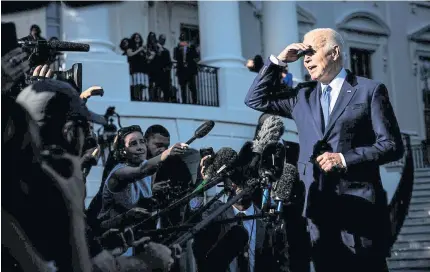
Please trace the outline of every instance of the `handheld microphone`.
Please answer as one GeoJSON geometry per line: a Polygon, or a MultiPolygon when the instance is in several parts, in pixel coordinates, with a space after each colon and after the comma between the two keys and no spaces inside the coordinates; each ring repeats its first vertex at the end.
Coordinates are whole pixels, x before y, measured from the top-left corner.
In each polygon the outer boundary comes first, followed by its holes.
{"type": "Polygon", "coordinates": [[[196,130],[193,137],[189,139],[189,140],[185,143],[189,145],[190,144],[197,139],[203,138],[204,137],[212,130],[215,125],[215,122],[213,121],[207,121],[204,123],[196,129],[196,130]]]}
{"type": "MultiPolygon", "coordinates": [[[[206,172],[208,177],[210,178],[221,175],[228,174],[234,168],[238,155],[233,149],[228,147],[224,147],[219,150],[216,154],[213,162],[208,168],[206,172]]],[[[208,180],[204,180],[193,192],[196,192],[200,190],[207,184],[208,180]]]]}
{"type": "Polygon", "coordinates": [[[262,205],[261,207],[263,211],[268,211],[268,209],[271,205],[271,198],[270,193],[272,189],[272,185],[273,181],[281,177],[286,154],[283,144],[276,142],[272,142],[265,147],[262,153],[259,170],[259,175],[263,180],[266,185],[263,191],[262,201],[262,205]]]}
{"type": "Polygon", "coordinates": [[[235,225],[228,231],[218,241],[209,251],[206,255],[204,262],[205,269],[200,270],[202,271],[227,271],[230,263],[244,250],[248,243],[249,237],[248,232],[243,226],[235,225]]]}
{"type": "Polygon", "coordinates": [[[299,174],[297,168],[293,165],[285,162],[283,171],[280,179],[273,184],[273,189],[271,193],[272,197],[276,203],[276,212],[281,213],[284,204],[289,202],[292,194],[292,190],[294,183],[299,182],[300,178],[299,179],[299,174]]]}
{"type": "Polygon", "coordinates": [[[257,153],[261,154],[266,146],[270,143],[274,142],[278,142],[281,138],[285,130],[283,122],[281,118],[277,116],[271,116],[265,120],[253,143],[252,150],[257,153]]]}

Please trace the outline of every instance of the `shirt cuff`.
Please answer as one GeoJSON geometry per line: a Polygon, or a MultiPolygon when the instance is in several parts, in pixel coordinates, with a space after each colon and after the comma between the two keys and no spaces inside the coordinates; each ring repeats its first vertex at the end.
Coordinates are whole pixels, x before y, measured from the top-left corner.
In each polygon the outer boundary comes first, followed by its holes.
{"type": "Polygon", "coordinates": [[[284,67],[287,65],[286,63],[280,60],[276,57],[273,55],[270,56],[270,61],[274,64],[279,66],[284,67]]]}
{"type": "Polygon", "coordinates": [[[341,158],[342,164],[344,167],[345,168],[347,168],[346,162],[344,157],[342,153],[339,153],[339,154],[341,158]]]}

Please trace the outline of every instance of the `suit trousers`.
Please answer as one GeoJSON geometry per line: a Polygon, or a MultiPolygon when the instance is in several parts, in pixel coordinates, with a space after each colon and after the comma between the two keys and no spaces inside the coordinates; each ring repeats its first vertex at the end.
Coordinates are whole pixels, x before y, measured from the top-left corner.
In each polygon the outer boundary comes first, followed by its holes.
{"type": "Polygon", "coordinates": [[[308,230],[310,235],[311,245],[311,258],[315,272],[323,272],[327,271],[334,272],[342,272],[346,271],[351,272],[389,272],[384,254],[375,252],[371,249],[364,248],[360,245],[359,238],[345,231],[336,228],[330,224],[317,226],[311,219],[308,219],[308,230]],[[345,239],[352,239],[353,248],[345,245],[345,239]]]}

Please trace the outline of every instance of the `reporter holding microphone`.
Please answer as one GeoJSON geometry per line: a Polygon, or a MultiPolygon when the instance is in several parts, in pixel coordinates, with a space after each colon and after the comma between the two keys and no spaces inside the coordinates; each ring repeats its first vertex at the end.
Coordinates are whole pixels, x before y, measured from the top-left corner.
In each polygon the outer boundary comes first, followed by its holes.
{"type": "Polygon", "coordinates": [[[344,43],[341,35],[332,29],[314,29],[305,35],[302,43],[289,44],[277,57],[272,55],[267,61],[252,85],[245,99],[245,104],[252,109],[291,118],[295,121],[299,133],[300,151],[298,166],[301,180],[305,182],[306,192],[305,206],[303,214],[307,219],[312,249],[311,257],[316,271],[388,271],[386,261],[389,251],[388,238],[390,225],[386,197],[381,182],[379,171],[380,165],[400,159],[403,155],[404,149],[399,128],[388,94],[386,86],[382,83],[354,75],[343,67],[344,53],[344,43]],[[286,63],[297,61],[301,56],[300,51],[304,52],[303,63],[313,80],[292,92],[288,98],[275,98],[280,86],[279,75],[286,63]],[[315,143],[323,143],[332,150],[319,154],[314,154],[315,143]],[[309,159],[315,155],[315,160],[309,159]]]}

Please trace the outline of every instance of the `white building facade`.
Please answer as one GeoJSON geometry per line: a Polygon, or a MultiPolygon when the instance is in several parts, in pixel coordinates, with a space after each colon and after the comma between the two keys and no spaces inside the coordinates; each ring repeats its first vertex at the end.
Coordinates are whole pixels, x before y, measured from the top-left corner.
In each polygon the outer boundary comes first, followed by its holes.
{"type": "MultiPolygon", "coordinates": [[[[73,9],[58,3],[38,10],[2,16],[2,21],[13,21],[16,25],[19,38],[28,35],[30,24],[39,24],[45,37],[56,36],[63,40],[87,43],[92,47],[89,53],[67,53],[65,57],[67,69],[75,62],[83,63],[83,90],[92,85],[101,85],[106,92],[103,98],[92,98],[88,104],[93,111],[103,114],[108,106],[115,106],[122,119],[122,126],[138,124],[144,130],[152,124],[161,124],[171,132],[171,142],[185,141],[191,137],[195,129],[205,120],[214,120],[217,124],[208,136],[191,144],[196,148],[211,146],[216,150],[224,146],[229,146],[237,150],[247,141],[252,139],[259,113],[249,109],[243,104],[244,98],[256,75],[245,68],[245,60],[260,54],[265,60],[271,53],[276,55],[288,44],[302,40],[305,33],[313,28],[328,27],[338,30],[343,36],[347,45],[346,52],[348,56],[346,66],[357,73],[366,75],[387,85],[401,129],[416,135],[414,141],[418,142],[430,138],[430,99],[426,103],[423,98],[428,87],[430,58],[430,4],[423,2],[326,2],[264,1],[220,2],[130,1],[73,9]],[[119,48],[120,40],[137,32],[145,38],[150,31],[167,36],[166,47],[172,52],[177,43],[181,31],[196,32],[200,33],[201,64],[217,67],[217,90],[218,106],[211,106],[149,102],[131,102],[129,88],[130,82],[126,57],[121,55],[119,48]]],[[[298,138],[294,121],[286,119],[285,140],[297,142],[298,138]]],[[[288,65],[295,81],[302,81],[306,72],[301,62],[288,65]]],[[[100,184],[101,171],[96,168],[90,176],[89,193],[90,198],[100,184]]]]}

